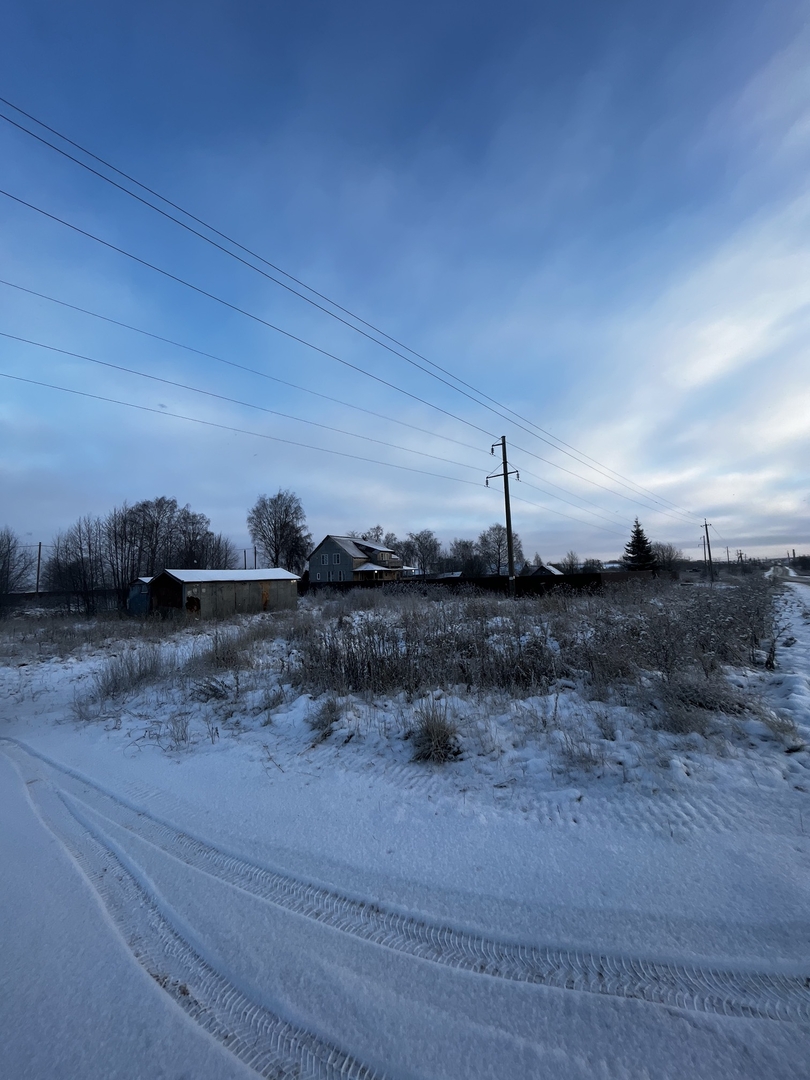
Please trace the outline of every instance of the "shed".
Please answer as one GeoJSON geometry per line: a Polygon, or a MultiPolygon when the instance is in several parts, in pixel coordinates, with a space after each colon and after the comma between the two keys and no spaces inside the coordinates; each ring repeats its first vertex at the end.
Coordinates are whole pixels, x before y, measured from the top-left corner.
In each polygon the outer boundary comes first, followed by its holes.
{"type": "Polygon", "coordinates": [[[150,584],[150,610],[166,612],[175,609],[206,618],[220,618],[234,615],[295,608],[297,601],[297,576],[281,568],[248,570],[201,570],[167,569],[153,578],[150,584]]]}
{"type": "Polygon", "coordinates": [[[152,580],[152,577],[139,577],[130,584],[127,600],[127,610],[129,614],[136,615],[147,615],[150,609],[149,586],[152,580]]]}

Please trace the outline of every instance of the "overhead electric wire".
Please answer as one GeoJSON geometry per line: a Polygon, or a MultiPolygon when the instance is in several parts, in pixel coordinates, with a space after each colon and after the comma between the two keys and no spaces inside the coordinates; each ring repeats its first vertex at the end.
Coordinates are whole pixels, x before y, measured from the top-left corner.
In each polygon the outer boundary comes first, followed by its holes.
{"type": "Polygon", "coordinates": [[[518,481],[524,486],[541,492],[577,508],[586,513],[592,514],[596,517],[609,522],[614,525],[617,523],[606,516],[587,509],[576,504],[567,499],[565,499],[533,484],[523,481],[518,481]]]}
{"type": "MultiPolygon", "coordinates": [[[[79,306],[58,299],[0,278],[0,285],[5,285],[18,290],[109,323],[135,332],[170,345],[195,353],[232,367],[307,393],[317,396],[329,401],[370,414],[386,421],[400,424],[424,434],[432,435],[436,434],[420,427],[364,408],[297,385],[270,375],[255,368],[222,358],[213,354],[153,333],[79,306]]],[[[603,508],[579,495],[523,468],[524,475],[531,476],[592,506],[599,510],[603,508]]],[[[466,443],[448,436],[438,435],[438,437],[480,453],[487,453],[481,447],[466,443]]],[[[585,508],[560,497],[544,488],[535,489],[586,512],[593,513],[585,508]]],[[[557,468],[564,468],[556,463],[539,458],[543,461],[557,468]]],[[[597,512],[594,516],[609,520],[602,514],[597,512]]],[[[621,494],[606,489],[610,494],[621,494]]],[[[580,474],[570,473],[578,478],[580,474]]],[[[617,511],[609,511],[617,515],[617,511]]],[[[530,488],[535,485],[527,484],[530,488]]],[[[41,344],[34,342],[28,342],[34,344],[41,344]]],[[[520,446],[514,448],[520,450],[520,446]]],[[[20,339],[26,341],[30,339],[20,339]]]]}
{"type": "Polygon", "coordinates": [[[486,453],[479,445],[466,443],[450,436],[426,429],[414,424],[297,384],[270,374],[257,368],[242,364],[115,319],[6,280],[0,278],[0,284],[20,291],[80,313],[212,360],[239,370],[339,405],[410,429],[477,452],[486,453]]]}
{"type": "Polygon", "coordinates": [[[480,472],[476,466],[460,462],[427,452],[407,447],[312,420],[300,417],[254,403],[245,401],[139,370],[5,332],[0,330],[1,337],[70,357],[174,387],[192,392],[296,422],[305,424],[338,434],[345,435],[394,449],[480,472]]]}
{"type": "Polygon", "coordinates": [[[728,543],[725,539],[719,532],[714,525],[710,523],[710,526],[724,545],[728,543]]]}
{"type": "MultiPolygon", "coordinates": [[[[355,438],[399,451],[409,453],[477,472],[481,471],[477,466],[438,455],[404,446],[330,425],[300,417],[251,402],[246,401],[129,367],[6,332],[0,330],[0,337],[118,371],[236,405],[338,434],[355,438]]],[[[576,508],[587,514],[615,523],[602,515],[586,509],[545,489],[532,484],[526,486],[576,508]]]]}
{"type": "Polygon", "coordinates": [[[78,233],[187,288],[284,336],[377,382],[472,428],[484,434],[489,438],[496,438],[493,433],[461,417],[350,362],[309,341],[266,320],[257,315],[138,256],[5,190],[0,188],[0,194],[78,233]]]}
{"type": "MultiPolygon", "coordinates": [[[[216,361],[223,364],[338,404],[417,431],[423,434],[432,435],[460,446],[484,454],[485,450],[479,446],[436,433],[393,417],[388,416],[276,377],[262,371],[219,356],[87,309],[1,278],[0,284],[128,330],[216,361]]],[[[522,472],[602,511],[599,505],[524,468],[522,472]]],[[[544,488],[534,488],[543,493],[589,513],[593,512],[558,496],[544,488]]],[[[595,516],[608,520],[598,512],[595,516]]],[[[608,511],[618,516],[618,511],[612,511],[608,511]]],[[[532,488],[536,485],[525,484],[532,488]]]]}
{"type": "MultiPolygon", "coordinates": [[[[1,188],[0,194],[79,234],[144,266],[177,283],[286,337],[375,381],[441,413],[474,430],[486,435],[488,439],[497,439],[494,433],[439,406],[325,349],[266,320],[261,317],[134,254],[28,201],[1,188]]],[[[522,452],[584,481],[660,514],[673,516],[670,511],[650,506],[568,469],[525,448],[514,447],[522,452]]]]}
{"type": "Polygon", "coordinates": [[[342,317],[264,271],[154,204],[133,192],[46,139],[1,113],[0,118],[165,217],[348,327],[492,412],[511,423],[516,422],[484,403],[488,401],[535,428],[530,434],[589,468],[626,487],[645,493],[660,505],[666,505],[684,514],[695,517],[693,513],[664,498],[574,447],[479,389],[331,299],[148,186],[1,96],[1,102],[105,167],[153,196],[228,243],[269,267],[345,314],[446,375],[460,385],[453,385],[342,317]],[[459,387],[466,387],[479,397],[474,398],[459,387]],[[549,438],[543,438],[535,432],[540,432],[549,438]]]}
{"type": "MultiPolygon", "coordinates": [[[[281,437],[189,416],[164,409],[144,405],[53,384],[0,371],[0,377],[21,383],[54,390],[97,401],[119,405],[139,411],[179,419],[214,429],[255,437],[275,442],[386,467],[432,477],[479,488],[485,488],[483,483],[393,463],[323,447],[281,437]]],[[[521,501],[544,511],[605,532],[612,531],[594,523],[577,518],[541,504],[516,497],[521,501]]]]}

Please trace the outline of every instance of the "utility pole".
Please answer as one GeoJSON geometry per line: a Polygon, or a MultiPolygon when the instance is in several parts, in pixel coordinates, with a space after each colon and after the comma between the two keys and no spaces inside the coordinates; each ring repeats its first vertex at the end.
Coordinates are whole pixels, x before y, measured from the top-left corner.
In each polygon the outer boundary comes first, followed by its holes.
{"type": "Polygon", "coordinates": [[[244,567],[245,571],[247,568],[247,549],[243,549],[244,567]]]}
{"type": "MultiPolygon", "coordinates": [[[[511,516],[511,510],[508,478],[511,471],[519,481],[519,472],[515,470],[509,470],[507,456],[506,436],[501,436],[500,443],[502,454],[502,469],[490,475],[485,479],[488,487],[489,480],[499,476],[503,477],[505,508],[505,515],[507,538],[508,571],[509,579],[509,597],[515,597],[515,580],[514,549],[511,516]]],[[[497,442],[491,445],[491,453],[494,455],[497,442]]]]}
{"type": "Polygon", "coordinates": [[[727,554],[727,563],[730,569],[730,559],[729,548],[727,544],[726,548],[727,554]]]}
{"type": "Polygon", "coordinates": [[[42,550],[42,542],[38,542],[37,566],[36,579],[36,595],[39,595],[40,589],[41,556],[42,550]]]}
{"type": "Polygon", "coordinates": [[[254,547],[254,570],[257,569],[257,548],[255,544],[254,547]]]}
{"type": "Polygon", "coordinates": [[[708,561],[710,578],[710,582],[714,583],[714,576],[711,549],[708,528],[709,530],[709,525],[704,517],[704,525],[706,540],[706,545],[708,553],[708,561]]]}

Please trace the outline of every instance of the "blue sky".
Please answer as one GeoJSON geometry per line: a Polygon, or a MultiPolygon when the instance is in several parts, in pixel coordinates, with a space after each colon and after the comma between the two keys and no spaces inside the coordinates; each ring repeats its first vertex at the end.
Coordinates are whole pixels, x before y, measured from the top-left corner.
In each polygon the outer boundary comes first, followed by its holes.
{"type": "Polygon", "coordinates": [[[0,285],[0,330],[364,436],[362,440],[0,338],[0,371],[323,448],[330,454],[0,379],[0,520],[31,540],[46,540],[78,516],[163,493],[188,502],[241,545],[247,543],[245,513],[258,494],[288,487],[300,494],[314,535],[380,524],[398,533],[433,527],[443,539],[474,535],[503,515],[498,488],[484,489],[492,439],[506,433],[519,474],[513,520],[528,553],[614,556],[637,514],[650,535],[698,553],[699,522],[708,515],[716,544],[757,554],[810,547],[810,385],[809,12],[807,3],[288,4],[7,4],[0,48],[0,94],[527,418],[517,427],[386,352],[0,121],[0,187],[116,244],[432,403],[433,409],[288,339],[0,196],[0,277],[382,415],[385,419],[219,364],[0,285]],[[446,479],[337,456],[339,452],[443,474],[446,479]],[[568,444],[548,445],[533,424],[568,444]]]}

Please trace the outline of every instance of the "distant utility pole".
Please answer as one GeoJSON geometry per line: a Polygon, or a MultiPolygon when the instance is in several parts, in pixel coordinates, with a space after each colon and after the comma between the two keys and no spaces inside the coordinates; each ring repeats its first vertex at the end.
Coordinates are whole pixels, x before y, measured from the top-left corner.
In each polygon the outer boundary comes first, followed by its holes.
{"type": "Polygon", "coordinates": [[[727,554],[727,563],[730,569],[730,559],[729,548],[727,544],[726,548],[727,554]]]}
{"type": "Polygon", "coordinates": [[[42,548],[42,542],[38,542],[37,566],[36,577],[36,594],[39,595],[40,589],[41,558],[42,548]]]}
{"type": "Polygon", "coordinates": [[[714,576],[711,549],[709,535],[709,531],[708,533],[710,523],[707,523],[704,517],[704,525],[706,542],[706,546],[708,553],[708,562],[710,578],[710,582],[714,583],[714,576]]]}
{"type": "Polygon", "coordinates": [[[257,569],[257,548],[255,544],[254,547],[254,570],[257,569]]]}
{"type": "MultiPolygon", "coordinates": [[[[486,478],[487,487],[489,480],[501,475],[503,479],[505,507],[505,515],[507,538],[508,570],[509,580],[509,597],[515,597],[515,578],[514,551],[508,476],[512,473],[519,481],[519,472],[515,470],[510,470],[508,466],[506,436],[500,438],[500,443],[502,454],[502,468],[486,478]]],[[[491,452],[494,456],[496,446],[500,444],[495,442],[491,447],[491,452]]]]}

